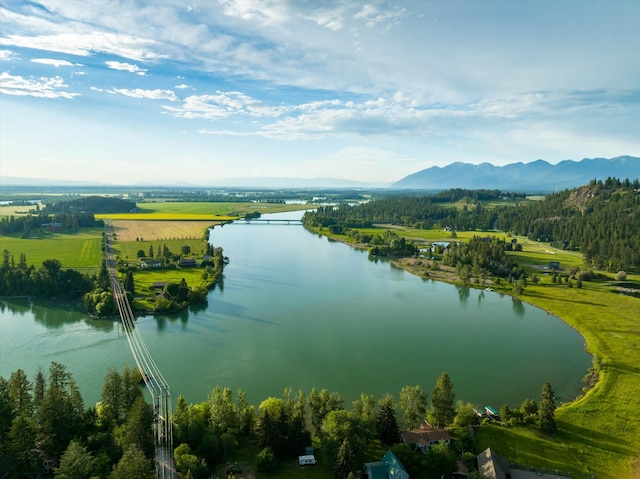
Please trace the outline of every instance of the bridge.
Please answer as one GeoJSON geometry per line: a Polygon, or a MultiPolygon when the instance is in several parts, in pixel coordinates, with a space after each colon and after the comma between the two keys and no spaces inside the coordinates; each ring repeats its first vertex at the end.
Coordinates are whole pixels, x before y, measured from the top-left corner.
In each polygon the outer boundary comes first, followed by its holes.
{"type": "Polygon", "coordinates": [[[136,364],[148,391],[151,395],[155,418],[153,429],[155,452],[156,477],[160,479],[177,479],[173,458],[173,445],[171,415],[172,409],[170,388],[154,361],[134,323],[135,317],[123,289],[118,280],[113,245],[113,233],[110,221],[105,221],[105,245],[106,262],[115,301],[127,340],[136,364]]]}
{"type": "Polygon", "coordinates": [[[303,224],[301,219],[284,219],[280,218],[276,219],[271,218],[271,219],[256,218],[254,219],[242,219],[234,221],[234,223],[247,224],[272,224],[295,225],[301,225],[303,224]]]}

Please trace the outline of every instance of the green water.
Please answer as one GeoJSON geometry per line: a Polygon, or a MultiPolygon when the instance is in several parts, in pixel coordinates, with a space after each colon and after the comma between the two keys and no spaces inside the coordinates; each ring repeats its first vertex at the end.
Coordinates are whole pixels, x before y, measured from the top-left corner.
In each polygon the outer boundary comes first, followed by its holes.
{"type": "MultiPolygon", "coordinates": [[[[383,262],[370,262],[366,254],[310,233],[300,226],[234,224],[212,230],[212,244],[223,247],[230,259],[222,287],[210,292],[208,304],[174,316],[138,318],[137,327],[175,396],[182,393],[189,402],[204,401],[214,385],[245,389],[250,401],[257,404],[269,396],[280,396],[285,386],[308,392],[313,386],[340,392],[349,404],[363,392],[379,397],[388,392],[397,397],[402,386],[419,384],[430,394],[439,375],[445,370],[453,380],[456,397],[481,405],[518,405],[526,398],[539,399],[542,384],[548,380],[561,400],[568,401],[577,395],[580,380],[591,363],[581,336],[557,318],[508,296],[423,280],[383,262]]],[[[93,320],[63,304],[21,300],[0,301],[0,375],[7,377],[19,367],[33,377],[40,366],[46,370],[51,360],[65,363],[78,383],[87,405],[97,401],[107,368],[134,364],[127,342],[119,323],[93,320]]]]}

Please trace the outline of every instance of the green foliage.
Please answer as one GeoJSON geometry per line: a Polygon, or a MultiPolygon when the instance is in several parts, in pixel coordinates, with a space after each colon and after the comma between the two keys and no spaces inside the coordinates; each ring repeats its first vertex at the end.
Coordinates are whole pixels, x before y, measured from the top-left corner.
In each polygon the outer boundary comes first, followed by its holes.
{"type": "Polygon", "coordinates": [[[400,406],[404,414],[404,429],[417,429],[424,420],[427,408],[427,393],[422,390],[419,385],[413,386],[406,385],[401,389],[399,398],[400,406]]]}
{"type": "Polygon", "coordinates": [[[542,388],[540,405],[539,407],[540,429],[544,432],[549,433],[553,433],[558,429],[555,420],[556,398],[550,384],[547,381],[542,388]]]}
{"type": "Polygon", "coordinates": [[[378,436],[383,444],[391,445],[399,441],[399,429],[396,417],[395,402],[391,395],[387,395],[380,400],[376,424],[376,428],[378,436]]]}
{"type": "Polygon", "coordinates": [[[455,395],[453,392],[453,385],[447,373],[443,372],[438,379],[431,396],[431,403],[432,407],[431,416],[435,427],[444,427],[450,425],[453,421],[456,414],[454,406],[455,402],[455,395]]]}
{"type": "Polygon", "coordinates": [[[152,466],[152,461],[147,458],[144,452],[139,449],[135,444],[134,444],[126,449],[122,457],[113,470],[110,476],[110,479],[153,479],[155,476],[155,472],[152,466]]]}
{"type": "Polygon", "coordinates": [[[256,457],[256,466],[259,471],[269,471],[274,469],[278,465],[278,461],[274,453],[269,447],[264,447],[256,457]]]}
{"type": "Polygon", "coordinates": [[[55,472],[55,479],[89,479],[93,471],[95,459],[91,453],[76,440],[72,440],[61,457],[59,466],[55,472]]]}

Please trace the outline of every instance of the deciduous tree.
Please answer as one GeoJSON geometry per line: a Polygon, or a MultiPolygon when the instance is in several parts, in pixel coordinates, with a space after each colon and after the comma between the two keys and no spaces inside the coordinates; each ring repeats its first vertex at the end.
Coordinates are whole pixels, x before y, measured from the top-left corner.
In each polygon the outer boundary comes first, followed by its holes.
{"type": "Polygon", "coordinates": [[[453,385],[447,373],[443,372],[437,381],[435,389],[433,390],[431,404],[432,402],[432,418],[436,427],[444,427],[452,423],[452,422],[455,417],[455,410],[454,406],[455,396],[453,392],[453,385]]]}

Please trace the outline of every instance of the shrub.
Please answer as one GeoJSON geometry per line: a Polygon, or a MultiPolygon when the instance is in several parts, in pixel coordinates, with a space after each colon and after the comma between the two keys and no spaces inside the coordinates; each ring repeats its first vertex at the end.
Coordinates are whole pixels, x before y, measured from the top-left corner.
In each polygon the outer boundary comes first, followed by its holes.
{"type": "Polygon", "coordinates": [[[618,281],[625,281],[627,277],[627,273],[624,271],[618,271],[615,276],[615,280],[618,281]]]}
{"type": "Polygon", "coordinates": [[[256,466],[259,471],[266,471],[274,469],[277,464],[277,460],[271,448],[265,447],[256,457],[256,466]]]}

